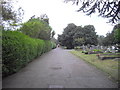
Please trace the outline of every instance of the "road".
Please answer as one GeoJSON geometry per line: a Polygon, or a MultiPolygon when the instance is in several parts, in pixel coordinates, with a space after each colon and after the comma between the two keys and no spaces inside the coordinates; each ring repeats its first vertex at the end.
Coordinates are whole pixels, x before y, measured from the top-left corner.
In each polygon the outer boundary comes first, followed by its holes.
{"type": "Polygon", "coordinates": [[[69,54],[69,50],[65,50],[60,48],[55,48],[57,49],[51,50],[51,51],[46,53],[34,60],[26,66],[26,67],[22,69],[17,73],[3,79],[3,88],[116,88],[117,86],[117,84],[109,79],[107,75],[93,66],[86,63],[82,60],[75,56],[70,53],[69,54]]]}

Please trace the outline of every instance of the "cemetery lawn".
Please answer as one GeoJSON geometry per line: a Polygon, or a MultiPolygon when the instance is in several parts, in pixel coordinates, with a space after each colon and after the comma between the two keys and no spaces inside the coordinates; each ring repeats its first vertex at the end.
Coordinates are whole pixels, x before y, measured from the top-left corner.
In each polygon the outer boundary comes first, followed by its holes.
{"type": "Polygon", "coordinates": [[[99,57],[96,56],[96,54],[85,54],[81,52],[83,51],[78,51],[74,50],[69,52],[71,52],[71,53],[77,56],[83,60],[95,66],[104,72],[106,72],[109,76],[109,78],[111,78],[117,81],[118,83],[118,60],[112,59],[101,60],[97,58],[99,57]]]}

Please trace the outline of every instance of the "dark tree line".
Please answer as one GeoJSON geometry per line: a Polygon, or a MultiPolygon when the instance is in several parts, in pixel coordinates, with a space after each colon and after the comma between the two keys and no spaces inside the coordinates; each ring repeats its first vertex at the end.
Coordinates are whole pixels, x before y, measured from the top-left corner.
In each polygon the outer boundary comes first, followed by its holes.
{"type": "Polygon", "coordinates": [[[78,11],[83,11],[83,12],[87,14],[85,15],[90,15],[96,12],[97,12],[100,14],[98,15],[106,18],[109,18],[109,22],[116,23],[119,21],[120,17],[120,1],[118,0],[111,1],[107,0],[65,0],[65,2],[70,2],[71,1],[74,3],[72,4],[80,5],[81,3],[81,7],[76,11],[80,12],[78,11]]]}
{"type": "Polygon", "coordinates": [[[119,44],[118,45],[120,44],[120,24],[116,24],[118,25],[115,25],[112,31],[113,32],[109,32],[105,35],[107,36],[98,36],[98,43],[99,45],[108,46],[119,44]]]}
{"type": "Polygon", "coordinates": [[[76,46],[82,46],[83,44],[86,45],[90,44],[91,45],[97,45],[97,37],[94,26],[92,25],[87,25],[83,27],[81,26],[76,26],[75,24],[71,23],[72,24],[68,24],[68,25],[64,30],[62,35],[58,35],[58,39],[59,43],[63,46],[65,46],[69,49],[74,48],[76,46]]]}
{"type": "Polygon", "coordinates": [[[115,25],[112,31],[113,32],[109,32],[105,35],[107,36],[98,35],[96,34],[95,29],[93,25],[87,25],[83,27],[81,26],[76,26],[75,24],[71,23],[72,24],[68,24],[68,26],[64,29],[63,34],[59,35],[58,36],[58,40],[60,45],[65,46],[69,49],[73,48],[77,46],[88,45],[98,45],[107,46],[118,45],[118,48],[120,48],[120,24],[115,25]]]}

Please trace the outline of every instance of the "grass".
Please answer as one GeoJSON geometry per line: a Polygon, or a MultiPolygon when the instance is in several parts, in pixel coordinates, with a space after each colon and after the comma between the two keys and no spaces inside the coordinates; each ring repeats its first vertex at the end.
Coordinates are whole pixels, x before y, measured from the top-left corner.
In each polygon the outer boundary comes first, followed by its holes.
{"type": "Polygon", "coordinates": [[[119,78],[118,80],[118,61],[116,60],[111,59],[103,60],[99,60],[96,55],[97,54],[85,54],[80,51],[76,51],[75,50],[71,51],[71,53],[77,56],[83,60],[95,66],[108,74],[109,76],[110,77],[115,80],[118,81],[120,80],[119,78]]]}

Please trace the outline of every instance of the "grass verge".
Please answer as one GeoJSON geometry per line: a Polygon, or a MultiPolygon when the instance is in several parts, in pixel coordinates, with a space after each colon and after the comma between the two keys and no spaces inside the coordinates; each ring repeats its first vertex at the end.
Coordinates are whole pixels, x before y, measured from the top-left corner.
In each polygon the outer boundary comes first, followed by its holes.
{"type": "Polygon", "coordinates": [[[108,74],[109,76],[110,77],[118,82],[120,79],[118,77],[118,61],[116,60],[111,59],[103,60],[99,60],[96,55],[97,54],[85,54],[80,51],[72,50],[74,51],[70,51],[71,53],[77,56],[83,60],[95,66],[108,74]]]}

